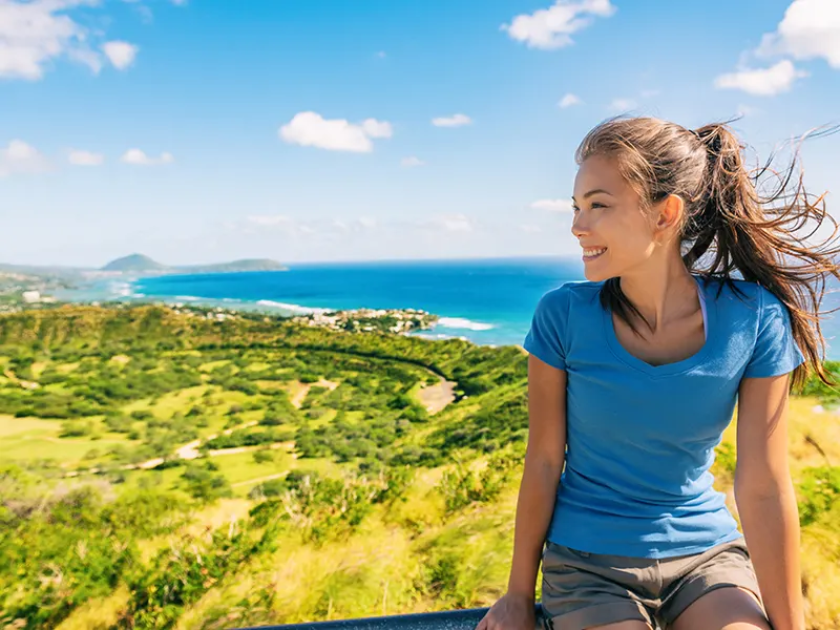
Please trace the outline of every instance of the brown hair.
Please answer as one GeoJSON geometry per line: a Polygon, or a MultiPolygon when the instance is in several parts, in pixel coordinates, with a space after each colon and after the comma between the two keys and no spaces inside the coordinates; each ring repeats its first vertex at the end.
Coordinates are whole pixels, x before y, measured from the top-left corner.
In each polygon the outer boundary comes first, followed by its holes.
{"type": "MultiPolygon", "coordinates": [[[[794,340],[807,360],[794,371],[792,386],[801,387],[812,369],[827,385],[837,385],[822,365],[826,345],[820,329],[820,306],[828,273],[840,279],[840,267],[836,262],[840,247],[831,247],[840,226],[825,210],[824,194],[815,198],[804,190],[801,171],[795,179],[796,154],[788,169],[780,174],[770,168],[773,157],[763,166],[749,173],[741,157],[744,148],[726,122],[711,124],[692,130],[654,118],[618,118],[608,120],[589,131],[576,152],[577,164],[595,154],[613,158],[625,180],[637,191],[646,209],[674,193],[685,199],[685,210],[678,233],[683,260],[688,270],[706,279],[719,278],[739,293],[730,273],[737,269],[745,281],[756,282],[773,293],[788,308],[794,340]],[[827,217],[835,227],[831,235],[820,247],[809,247],[802,239],[812,235],[827,217]],[[770,173],[777,181],[768,194],[762,195],[760,178],[770,173]],[[809,218],[817,222],[803,237],[797,234],[809,218]],[[714,251],[714,260],[700,268],[698,262],[709,251],[714,251]]],[[[599,295],[602,306],[614,312],[638,334],[629,317],[630,310],[646,321],[622,292],[618,277],[606,280],[599,295]]]]}

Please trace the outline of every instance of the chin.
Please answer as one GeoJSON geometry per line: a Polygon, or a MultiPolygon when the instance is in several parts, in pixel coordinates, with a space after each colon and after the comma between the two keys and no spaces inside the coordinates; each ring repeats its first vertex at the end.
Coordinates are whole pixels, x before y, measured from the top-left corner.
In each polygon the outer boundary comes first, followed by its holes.
{"type": "Polygon", "coordinates": [[[587,281],[594,282],[599,282],[607,279],[612,277],[602,271],[590,268],[590,266],[584,266],[584,275],[587,281]]]}

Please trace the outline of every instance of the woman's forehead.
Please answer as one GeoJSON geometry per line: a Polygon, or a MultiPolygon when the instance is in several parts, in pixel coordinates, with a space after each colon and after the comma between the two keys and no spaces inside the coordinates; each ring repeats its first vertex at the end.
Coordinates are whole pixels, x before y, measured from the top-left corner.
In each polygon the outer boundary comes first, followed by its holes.
{"type": "Polygon", "coordinates": [[[619,195],[626,191],[627,185],[614,161],[602,156],[592,156],[583,161],[578,170],[575,180],[575,197],[579,199],[591,191],[598,189],[604,190],[614,195],[619,195]]]}

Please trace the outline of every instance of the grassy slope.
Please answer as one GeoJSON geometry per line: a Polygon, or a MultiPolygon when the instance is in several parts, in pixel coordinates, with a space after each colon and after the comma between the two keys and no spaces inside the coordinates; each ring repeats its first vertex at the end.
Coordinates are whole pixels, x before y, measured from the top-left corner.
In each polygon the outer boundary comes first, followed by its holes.
{"type": "MultiPolygon", "coordinates": [[[[389,508],[379,505],[354,534],[317,545],[302,542],[293,531],[284,535],[275,552],[255,557],[238,567],[187,609],[178,621],[178,628],[217,628],[274,623],[288,623],[491,605],[504,591],[511,552],[518,472],[498,498],[489,503],[475,504],[448,515],[438,488],[447,466],[420,469],[404,500],[389,508]]],[[[229,527],[232,520],[245,519],[253,502],[245,498],[256,480],[298,467],[338,476],[348,467],[325,458],[297,460],[279,450],[274,462],[256,464],[250,452],[211,458],[234,486],[235,496],[199,511],[185,531],[142,542],[143,554],[147,559],[189,531],[197,534],[205,527],[229,527]]],[[[803,576],[807,595],[809,628],[840,628],[840,534],[821,522],[803,529],[803,576]]],[[[59,438],[61,421],[0,416],[0,456],[27,460],[52,457],[73,468],[93,449],[102,450],[111,442],[129,442],[124,434],[103,433],[101,439],[59,438]]],[[[816,397],[792,398],[790,450],[792,473],[796,482],[808,467],[840,463],[840,415],[818,410],[816,397]]],[[[525,383],[520,377],[484,395],[473,396],[449,407],[404,438],[403,442],[421,444],[460,429],[482,405],[519,399],[525,383]]],[[[130,593],[120,585],[111,595],[86,602],[59,625],[65,630],[108,627],[126,605],[130,593]]],[[[161,419],[188,410],[208,389],[205,384],[125,405],[125,411],[148,410],[161,419]]],[[[199,434],[205,436],[222,430],[229,405],[247,402],[247,395],[225,391],[214,395],[220,402],[199,434]]],[[[89,336],[102,327],[105,316],[98,312],[75,322],[72,335],[58,323],[50,331],[57,343],[70,342],[76,335],[89,336]]],[[[430,357],[423,350],[413,355],[450,377],[460,369],[458,355],[430,357]]],[[[731,508],[736,511],[731,492],[732,457],[721,457],[715,467],[718,489],[727,492],[731,508]]],[[[134,487],[143,476],[158,475],[166,487],[176,483],[180,469],[130,472],[124,487],[134,487]]],[[[471,458],[471,466],[480,468],[487,458],[466,448],[452,453],[471,458]]],[[[731,454],[735,436],[735,421],[726,431],[721,450],[731,454]]],[[[206,374],[229,363],[226,359],[204,362],[199,369],[206,374]]],[[[292,396],[304,385],[292,379],[280,385],[292,396]]],[[[263,370],[270,364],[256,359],[245,370],[263,370]]],[[[73,372],[79,364],[68,363],[58,366],[59,372],[73,372]]],[[[46,361],[33,366],[34,377],[45,371],[46,361]]],[[[193,325],[192,334],[208,334],[193,325]]],[[[308,341],[321,348],[321,339],[308,341]]],[[[182,321],[170,325],[187,328],[182,321]]],[[[201,351],[189,350],[196,357],[201,351]]]]}

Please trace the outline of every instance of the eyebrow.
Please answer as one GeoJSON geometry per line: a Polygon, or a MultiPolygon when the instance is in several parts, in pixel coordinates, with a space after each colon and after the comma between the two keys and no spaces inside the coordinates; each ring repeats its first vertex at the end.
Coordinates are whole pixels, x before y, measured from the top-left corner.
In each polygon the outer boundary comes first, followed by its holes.
{"type": "MultiPolygon", "coordinates": [[[[589,197],[598,193],[602,193],[607,194],[613,196],[607,190],[603,189],[594,189],[589,191],[583,195],[583,199],[585,199],[589,197]]],[[[574,196],[572,196],[572,200],[576,200],[574,196]]]]}

